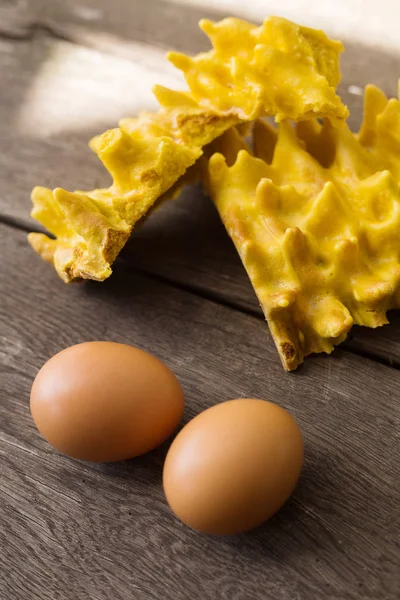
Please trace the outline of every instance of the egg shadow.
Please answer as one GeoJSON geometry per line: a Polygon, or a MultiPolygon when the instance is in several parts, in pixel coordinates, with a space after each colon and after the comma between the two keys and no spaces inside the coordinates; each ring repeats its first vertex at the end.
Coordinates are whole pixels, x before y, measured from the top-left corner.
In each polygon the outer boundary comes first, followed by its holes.
{"type": "Polygon", "coordinates": [[[286,531],[290,529],[302,520],[304,514],[303,501],[307,497],[310,485],[309,481],[311,469],[309,465],[304,467],[298,483],[294,491],[290,497],[280,509],[268,520],[256,527],[246,532],[226,536],[206,535],[208,539],[223,546],[228,546],[239,549],[249,549],[253,548],[255,544],[262,547],[265,553],[272,555],[276,553],[278,538],[284,536],[286,531]]]}
{"type": "Polygon", "coordinates": [[[153,450],[145,454],[125,461],[104,463],[96,465],[95,469],[107,476],[120,480],[124,480],[137,479],[139,475],[140,481],[154,485],[161,485],[163,464],[170,445],[173,438],[171,438],[153,450]]]}
{"type": "Polygon", "coordinates": [[[124,461],[100,463],[94,466],[95,470],[102,473],[107,476],[122,480],[136,479],[139,473],[142,480],[148,479],[150,483],[162,486],[162,473],[166,457],[169,449],[175,438],[190,419],[191,418],[183,418],[181,423],[173,434],[171,434],[167,440],[154,449],[144,454],[124,461]]]}
{"type": "MultiPolygon", "coordinates": [[[[360,544],[360,531],[355,524],[355,519],[368,525],[364,529],[362,538],[372,545],[376,535],[373,530],[378,529],[386,523],[395,522],[397,511],[395,503],[390,506],[390,511],[383,500],[385,496],[378,491],[372,499],[368,481],[363,482],[357,495],[349,493],[349,483],[342,471],[342,461],[326,452],[306,447],[306,459],[300,479],[292,495],[281,509],[268,521],[248,532],[227,537],[207,536],[214,543],[238,553],[245,552],[257,563],[266,559],[282,564],[301,564],[302,556],[317,562],[334,563],[337,557],[343,556],[344,547],[348,560],[357,560],[360,544]]],[[[391,552],[389,543],[387,553],[391,552]]],[[[384,554],[380,560],[385,561],[384,554]]]]}

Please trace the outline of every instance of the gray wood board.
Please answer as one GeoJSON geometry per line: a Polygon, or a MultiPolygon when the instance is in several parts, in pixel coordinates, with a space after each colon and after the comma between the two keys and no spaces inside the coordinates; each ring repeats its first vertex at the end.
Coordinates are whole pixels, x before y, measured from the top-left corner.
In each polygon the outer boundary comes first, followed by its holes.
{"type": "Polygon", "coordinates": [[[107,38],[112,40],[112,46],[107,46],[107,50],[120,55],[129,55],[131,43],[141,42],[166,48],[170,46],[182,51],[199,52],[207,48],[207,39],[204,34],[198,27],[198,23],[201,18],[221,19],[233,13],[227,8],[225,11],[217,8],[183,5],[162,0],[151,0],[151,10],[148,3],[138,0],[115,0],[112,4],[106,0],[70,0],[67,4],[62,0],[29,0],[23,3],[17,2],[0,6],[0,31],[5,31],[17,37],[30,37],[36,31],[45,28],[55,36],[66,37],[76,42],[103,47],[107,38]]]}
{"type": "MultiPolygon", "coordinates": [[[[164,60],[159,53],[149,53],[137,48],[135,69],[129,61],[38,34],[30,41],[0,40],[0,77],[3,85],[0,103],[0,217],[4,220],[16,220],[19,225],[28,229],[38,225],[29,219],[31,187],[38,183],[52,187],[60,184],[69,189],[107,185],[108,178],[100,163],[87,147],[87,141],[92,135],[113,125],[130,105],[129,94],[139,76],[147,75],[151,80],[174,81],[168,70],[160,74],[164,60]],[[119,92],[114,94],[111,82],[119,92]]],[[[198,187],[185,191],[180,199],[166,204],[138,230],[124,253],[125,259],[136,266],[245,310],[255,312],[261,316],[254,294],[238,258],[209,200],[203,196],[198,187]]],[[[349,343],[352,348],[396,365],[400,365],[399,320],[394,317],[395,324],[374,332],[355,329],[349,343]]],[[[150,104],[150,81],[135,93],[134,103],[137,108],[150,104]]],[[[359,118],[359,96],[347,95],[359,118]]],[[[361,60],[367,60],[360,49],[361,60]]]]}
{"type": "Polygon", "coordinates": [[[30,252],[23,232],[0,225],[0,254],[5,257],[0,266],[1,303],[0,308],[0,599],[5,600],[103,600],[147,599],[306,600],[397,600],[400,592],[399,502],[400,460],[399,434],[400,418],[400,371],[338,350],[333,357],[312,358],[296,374],[284,374],[272,343],[258,319],[139,274],[119,263],[112,278],[103,284],[91,283],[66,286],[30,252]],[[38,434],[29,415],[29,389],[35,374],[46,359],[68,345],[90,339],[106,339],[133,344],[156,354],[171,367],[183,384],[187,402],[185,421],[212,404],[234,397],[261,397],[277,401],[296,416],[305,438],[305,465],[301,480],[291,500],[269,523],[248,534],[221,539],[197,534],[175,520],[165,503],[161,485],[162,464],[168,444],[140,459],[112,465],[89,465],[58,455],[38,434]]]}

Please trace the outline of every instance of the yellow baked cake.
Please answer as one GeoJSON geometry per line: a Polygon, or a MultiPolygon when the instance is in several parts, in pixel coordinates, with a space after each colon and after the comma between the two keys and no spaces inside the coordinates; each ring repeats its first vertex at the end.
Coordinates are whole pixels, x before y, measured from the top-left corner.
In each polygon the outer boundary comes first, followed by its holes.
{"type": "Polygon", "coordinates": [[[372,86],[366,88],[364,121],[358,135],[353,135],[345,122],[332,124],[327,118],[322,125],[315,120],[297,124],[296,129],[287,121],[280,122],[277,131],[261,121],[256,122],[254,129],[254,157],[247,150],[240,150],[235,163],[229,167],[222,153],[213,154],[209,162],[208,189],[229,234],[234,242],[253,285],[285,369],[294,370],[309,353],[331,352],[334,346],[344,340],[353,323],[374,328],[387,323],[386,311],[400,306],[400,102],[394,98],[388,101],[383,92],[372,86]]]}
{"type": "Polygon", "coordinates": [[[335,120],[347,117],[347,111],[336,94],[335,88],[339,80],[339,55],[342,50],[341,43],[330,40],[324,33],[300,26],[280,18],[268,18],[261,27],[233,18],[227,18],[218,23],[203,21],[199,24],[211,39],[213,49],[192,58],[172,52],[168,57],[185,75],[189,88],[188,92],[177,92],[158,86],[153,90],[161,106],[158,113],[144,113],[135,119],[122,119],[119,128],[108,131],[92,140],[90,145],[112,176],[113,182],[110,188],[71,192],[58,188],[54,190],[36,186],[32,194],[34,208],[31,215],[43,224],[55,239],[42,234],[30,234],[29,239],[32,246],[44,259],[53,264],[61,278],[67,282],[79,278],[103,280],[111,274],[111,265],[126,242],[135,226],[161,196],[166,193],[196,160],[202,155],[203,147],[234,125],[247,122],[263,115],[273,115],[279,120],[285,118],[299,120],[311,117],[328,116],[335,120]]]}

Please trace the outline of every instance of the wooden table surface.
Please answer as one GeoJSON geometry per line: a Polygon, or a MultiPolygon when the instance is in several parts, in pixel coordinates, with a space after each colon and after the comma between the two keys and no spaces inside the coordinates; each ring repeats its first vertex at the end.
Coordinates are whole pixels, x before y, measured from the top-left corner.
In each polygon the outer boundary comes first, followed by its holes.
{"type": "MultiPolygon", "coordinates": [[[[230,13],[241,14],[238,2],[204,2],[169,0],[1,0],[0,5],[0,371],[0,600],[325,600],[396,600],[400,598],[400,315],[391,314],[391,325],[374,331],[354,328],[350,339],[330,356],[311,357],[294,375],[284,373],[244,270],[209,200],[196,188],[185,191],[180,199],[166,204],[135,234],[107,282],[66,286],[29,248],[25,232],[37,226],[29,217],[29,191],[34,184],[88,189],[108,182],[103,169],[86,145],[90,136],[115,125],[119,118],[153,106],[151,84],[180,85],[180,79],[162,58],[167,47],[193,52],[207,48],[207,41],[195,25],[201,16],[220,18],[230,13]],[[186,394],[185,422],[207,407],[233,397],[259,397],[277,401],[295,416],[305,436],[305,466],[299,485],[289,502],[270,522],[245,535],[218,538],[199,535],[176,520],[166,505],[161,484],[162,467],[168,443],[145,457],[119,464],[93,465],[71,460],[56,453],[39,435],[29,414],[29,392],[34,376],[46,359],[70,344],[93,339],[113,340],[138,346],[159,356],[179,377],[186,394]]],[[[395,94],[400,70],[400,49],[369,47],[367,43],[347,43],[340,91],[352,112],[351,123],[356,128],[361,118],[360,86],[370,81],[381,85],[388,94],[395,94]]],[[[272,2],[259,2],[259,17],[271,11],[272,2]]]]}

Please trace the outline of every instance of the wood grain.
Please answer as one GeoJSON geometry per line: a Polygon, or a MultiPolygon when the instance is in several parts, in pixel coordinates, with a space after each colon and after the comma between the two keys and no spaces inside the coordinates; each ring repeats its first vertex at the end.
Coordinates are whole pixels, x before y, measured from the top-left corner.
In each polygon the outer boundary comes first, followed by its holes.
{"type": "Polygon", "coordinates": [[[108,283],[66,286],[54,277],[51,268],[36,259],[28,247],[23,233],[0,225],[0,253],[9,259],[0,266],[2,301],[0,305],[0,599],[5,600],[109,600],[141,599],[311,600],[325,598],[341,600],[397,600],[400,591],[399,504],[400,459],[399,448],[400,404],[400,372],[339,350],[333,358],[312,358],[296,375],[283,374],[274,349],[258,319],[146,277],[120,263],[108,283]],[[295,415],[305,436],[306,458],[302,479],[291,500],[273,520],[249,534],[222,539],[198,535],[175,520],[166,505],[161,488],[162,461],[168,444],[143,458],[114,465],[92,465],[73,461],[54,452],[35,430],[28,409],[29,388],[36,372],[46,359],[65,346],[92,338],[131,343],[155,353],[171,367],[183,383],[187,402],[185,421],[208,406],[231,397],[251,396],[275,399],[295,415]]]}
{"type": "MultiPolygon", "coordinates": [[[[180,85],[172,69],[164,69],[163,52],[136,44],[135,63],[45,35],[39,35],[26,41],[0,40],[0,77],[3,85],[0,106],[0,219],[13,220],[26,229],[37,228],[38,224],[29,218],[31,189],[36,183],[53,187],[60,185],[70,189],[107,185],[108,178],[102,166],[87,147],[87,140],[94,134],[115,124],[119,117],[152,107],[151,85],[155,80],[167,85],[180,85]]],[[[203,196],[199,188],[185,191],[179,200],[166,204],[136,232],[124,255],[125,260],[144,270],[241,309],[262,316],[250,284],[238,258],[209,200],[203,196]]],[[[348,347],[399,367],[400,361],[399,320],[394,316],[395,325],[374,332],[355,330],[348,347]]],[[[389,60],[389,73],[382,68],[386,54],[365,54],[360,47],[357,62],[352,63],[351,82],[361,84],[378,66],[388,81],[395,69],[389,60]]],[[[347,94],[356,119],[360,119],[360,97],[347,94]]]]}

